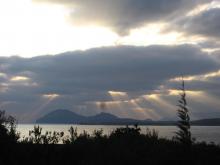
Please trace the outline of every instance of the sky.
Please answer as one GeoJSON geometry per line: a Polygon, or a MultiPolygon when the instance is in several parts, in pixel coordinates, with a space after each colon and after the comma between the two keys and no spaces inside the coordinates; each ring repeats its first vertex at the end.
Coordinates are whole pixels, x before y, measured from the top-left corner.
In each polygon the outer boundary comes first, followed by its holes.
{"type": "Polygon", "coordinates": [[[220,117],[220,18],[220,0],[85,0],[81,1],[77,0],[9,0],[0,2],[0,3],[0,108],[13,115],[21,122],[33,122],[38,118],[56,109],[68,109],[82,115],[94,115],[101,112],[107,112],[118,116],[139,119],[168,120],[176,120],[176,107],[181,85],[181,77],[184,76],[191,118],[196,119],[220,117]]]}

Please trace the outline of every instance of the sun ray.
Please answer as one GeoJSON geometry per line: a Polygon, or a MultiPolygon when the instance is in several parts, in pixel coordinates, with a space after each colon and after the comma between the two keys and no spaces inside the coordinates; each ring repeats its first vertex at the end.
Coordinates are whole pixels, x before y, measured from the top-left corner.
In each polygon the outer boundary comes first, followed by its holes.
{"type": "MultiPolygon", "coordinates": [[[[184,77],[184,81],[207,81],[211,78],[213,78],[220,77],[220,70],[217,71],[208,73],[199,75],[191,76],[186,76],[184,77]]],[[[169,80],[171,82],[180,82],[182,81],[182,77],[176,77],[169,80]]]]}
{"type": "Polygon", "coordinates": [[[40,97],[44,99],[39,102],[43,103],[39,106],[36,107],[38,108],[33,108],[33,111],[30,112],[25,115],[30,119],[35,118],[37,118],[35,117],[41,115],[44,113],[42,113],[48,105],[49,105],[57,98],[61,96],[58,94],[45,94],[40,97]]]}

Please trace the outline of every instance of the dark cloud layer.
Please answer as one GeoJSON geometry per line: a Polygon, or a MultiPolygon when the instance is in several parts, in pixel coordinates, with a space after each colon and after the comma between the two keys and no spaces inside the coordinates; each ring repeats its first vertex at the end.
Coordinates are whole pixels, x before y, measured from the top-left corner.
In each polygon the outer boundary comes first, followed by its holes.
{"type": "Polygon", "coordinates": [[[166,22],[171,20],[184,14],[198,5],[210,2],[210,0],[61,0],[63,1],[55,0],[33,0],[36,2],[47,2],[60,4],[64,5],[72,10],[71,17],[72,22],[76,25],[89,24],[96,24],[94,25],[100,24],[105,26],[110,27],[118,33],[123,35],[128,33],[130,29],[140,27],[147,23],[150,23],[160,21],[166,22]]]}
{"type": "Polygon", "coordinates": [[[174,26],[176,30],[187,33],[191,35],[201,35],[207,37],[213,38],[217,38],[218,39],[220,35],[220,12],[220,8],[213,8],[204,11],[192,16],[186,17],[176,22],[175,25],[176,26],[172,25],[172,29],[174,26]]]}
{"type": "Polygon", "coordinates": [[[49,106],[40,108],[45,114],[49,109],[58,108],[67,108],[74,109],[74,107],[83,106],[88,102],[99,101],[111,101],[112,99],[107,92],[110,91],[121,91],[129,93],[153,93],[158,87],[171,78],[181,76],[202,74],[218,70],[219,68],[219,63],[206,53],[200,51],[198,47],[187,45],[181,45],[179,46],[160,46],[138,47],[129,46],[97,48],[85,51],[81,51],[69,52],[53,56],[42,56],[31,58],[9,57],[0,57],[0,72],[2,73],[0,77],[0,99],[2,103],[8,103],[12,102],[11,106],[4,106],[9,109],[16,108],[16,112],[27,113],[32,108],[36,107],[36,103],[43,99],[41,95],[50,94],[57,94],[61,96],[49,106]],[[20,79],[15,80],[16,76],[27,77],[30,79],[20,79]]]}
{"type": "Polygon", "coordinates": [[[163,81],[176,76],[183,75],[191,75],[200,74],[214,70],[217,68],[216,63],[204,53],[201,52],[198,48],[188,45],[184,45],[180,46],[160,46],[138,47],[113,47],[93,49],[84,52],[82,51],[65,53],[57,56],[44,56],[27,59],[14,57],[5,60],[1,60],[1,66],[6,66],[2,70],[2,72],[11,76],[23,76],[30,77],[32,81],[37,83],[41,86],[47,88],[38,92],[43,93],[47,93],[47,92],[64,94],[79,91],[86,90],[109,91],[107,90],[129,91],[133,91],[149,90],[153,89],[163,81]]]}

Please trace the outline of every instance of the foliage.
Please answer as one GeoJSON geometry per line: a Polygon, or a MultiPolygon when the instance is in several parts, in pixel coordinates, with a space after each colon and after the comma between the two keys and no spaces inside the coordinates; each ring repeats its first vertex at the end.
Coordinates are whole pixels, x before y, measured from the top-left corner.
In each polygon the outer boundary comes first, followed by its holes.
{"type": "Polygon", "coordinates": [[[0,164],[8,165],[27,164],[39,165],[40,164],[44,165],[53,164],[53,165],[60,164],[68,165],[73,164],[79,165],[86,164],[106,165],[117,164],[150,164],[159,165],[163,164],[176,165],[176,164],[183,165],[191,163],[192,164],[208,165],[220,161],[220,147],[214,144],[198,143],[193,143],[190,152],[185,152],[182,148],[183,146],[178,142],[164,138],[159,137],[157,131],[148,129],[143,134],[139,126],[136,125],[132,127],[127,126],[115,129],[108,135],[103,134],[103,129],[95,130],[91,135],[84,131],[78,135],[77,128],[70,127],[68,136],[64,136],[63,132],[44,132],[40,126],[35,126],[33,130],[31,130],[29,136],[20,141],[18,141],[16,145],[9,145],[0,149],[0,164]],[[64,144],[60,144],[62,141],[64,144]]]}
{"type": "Polygon", "coordinates": [[[58,144],[63,136],[64,136],[64,133],[63,132],[59,132],[53,131],[55,132],[47,131],[46,130],[45,134],[42,134],[42,128],[39,126],[34,126],[34,129],[30,131],[29,132],[29,137],[24,137],[22,141],[20,142],[24,143],[39,144],[58,144]]]}
{"type": "MultiPolygon", "coordinates": [[[[54,141],[48,136],[44,136],[42,128],[35,126],[33,131],[29,134],[32,138],[32,143],[20,143],[12,149],[9,153],[5,154],[5,158],[0,160],[6,160],[3,164],[8,164],[12,165],[19,164],[42,164],[74,164],[78,165],[87,164],[105,165],[118,164],[150,164],[159,165],[164,164],[175,165],[177,164],[182,165],[191,163],[192,164],[198,164],[202,165],[211,164],[215,164],[215,162],[220,160],[219,156],[220,154],[220,147],[213,144],[197,143],[192,144],[191,152],[186,152],[182,149],[183,145],[175,141],[158,137],[158,131],[147,129],[146,133],[142,133],[139,126],[130,127],[128,126],[113,130],[109,135],[104,135],[102,130],[96,130],[91,134],[89,134],[85,131],[81,133],[77,133],[77,129],[72,127],[69,130],[69,135],[60,137],[54,141]],[[60,145],[56,140],[66,139],[65,144],[60,145]],[[10,156],[13,150],[13,159],[8,158],[10,156]]],[[[54,137],[57,137],[57,133],[54,137]]],[[[54,136],[54,134],[50,135],[54,136]]]]}
{"type": "Polygon", "coordinates": [[[144,135],[150,139],[153,139],[158,140],[159,138],[158,131],[154,130],[156,129],[149,130],[151,129],[147,128],[146,133],[146,135],[144,135]]]}
{"type": "Polygon", "coordinates": [[[0,111],[0,143],[16,143],[20,136],[18,135],[20,134],[16,132],[16,122],[15,118],[11,116],[7,116],[5,113],[5,111],[0,111]]]}
{"type": "Polygon", "coordinates": [[[180,99],[178,101],[178,111],[177,109],[178,117],[181,119],[178,122],[177,127],[178,125],[179,130],[180,131],[176,132],[176,139],[180,142],[187,145],[191,145],[192,142],[190,128],[190,121],[189,112],[186,99],[185,84],[184,80],[182,80],[182,87],[180,88],[181,92],[180,95],[180,99]]]}
{"type": "Polygon", "coordinates": [[[76,140],[78,136],[77,129],[78,128],[74,128],[71,126],[69,130],[68,129],[70,136],[66,136],[63,140],[63,143],[66,144],[73,144],[76,140]]]}

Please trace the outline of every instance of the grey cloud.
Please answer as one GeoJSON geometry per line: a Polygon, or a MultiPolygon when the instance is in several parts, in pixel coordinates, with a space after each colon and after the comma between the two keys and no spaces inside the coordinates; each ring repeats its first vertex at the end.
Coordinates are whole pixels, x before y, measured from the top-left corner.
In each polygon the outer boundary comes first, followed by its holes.
{"type": "MultiPolygon", "coordinates": [[[[102,101],[111,101],[112,99],[107,91],[123,91],[129,93],[139,93],[139,95],[154,92],[158,87],[171,78],[183,75],[193,75],[202,74],[220,69],[219,63],[215,61],[212,57],[205,53],[201,52],[199,48],[191,45],[169,46],[158,46],[139,47],[129,46],[99,48],[82,51],[69,52],[53,56],[41,56],[32,58],[10,57],[6,58],[0,57],[0,72],[6,74],[10,77],[15,76],[25,76],[30,78],[26,84],[12,82],[4,79],[0,84],[5,83],[9,85],[7,93],[0,92],[0,101],[7,102],[13,101],[13,105],[4,106],[10,110],[14,107],[16,112],[21,107],[21,114],[32,112],[31,108],[38,111],[36,103],[44,98],[40,97],[44,94],[51,94],[55,93],[62,96],[56,99],[51,103],[41,109],[40,114],[45,113],[52,109],[65,107],[71,109],[80,106],[87,106],[87,102],[102,101]],[[30,85],[34,83],[37,85],[30,85]]],[[[41,102],[42,105],[46,103],[41,102]]]]}
{"type": "MultiPolygon", "coordinates": [[[[189,81],[186,81],[186,89],[190,91],[203,91],[205,93],[210,94],[214,95],[212,94],[218,95],[218,99],[220,97],[220,93],[218,89],[220,89],[220,85],[219,80],[220,82],[220,77],[218,76],[215,77],[206,79],[201,79],[189,81]]],[[[167,82],[166,84],[166,88],[171,89],[179,89],[180,85],[180,82],[167,82]]]]}
{"type": "Polygon", "coordinates": [[[200,4],[207,3],[211,0],[81,0],[83,1],[75,0],[65,0],[61,1],[55,0],[33,0],[36,2],[47,2],[60,4],[64,5],[68,7],[73,11],[70,16],[72,21],[75,25],[88,24],[100,24],[111,28],[120,34],[123,35],[127,34],[129,31],[131,29],[142,26],[147,23],[155,22],[160,21],[169,21],[185,13],[200,4]]]}
{"type": "Polygon", "coordinates": [[[9,59],[8,68],[4,72],[8,74],[19,75],[24,75],[24,73],[29,73],[28,76],[31,76],[32,81],[37,83],[41,86],[47,86],[48,92],[61,93],[76,92],[79,90],[91,91],[95,90],[102,91],[114,90],[125,91],[140,91],[146,89],[152,90],[162,82],[160,81],[179,75],[191,75],[198,74],[214,70],[218,67],[212,59],[195,47],[188,45],[183,45],[181,46],[160,46],[138,47],[113,47],[93,49],[83,52],[84,51],[74,52],[70,52],[55,56],[45,56],[28,59],[24,59],[20,58],[16,63],[16,60],[9,59]],[[68,89],[72,86],[72,89],[68,89]]]}
{"type": "MultiPolygon", "coordinates": [[[[220,49],[219,49],[215,51],[211,54],[214,60],[217,60],[215,61],[219,62],[220,65],[220,49]]],[[[218,48],[219,48],[219,47],[218,46],[218,48]]]]}
{"type": "Polygon", "coordinates": [[[175,25],[173,24],[168,28],[173,28],[182,32],[185,32],[186,34],[195,35],[199,35],[212,38],[218,40],[218,39],[220,35],[220,12],[220,8],[212,8],[208,10],[206,10],[196,15],[186,17],[176,22],[175,25]]]}
{"type": "MultiPolygon", "coordinates": [[[[189,108],[189,112],[190,114],[191,120],[201,119],[208,118],[215,118],[220,116],[219,108],[217,105],[218,103],[214,105],[212,104],[214,103],[207,100],[206,99],[208,98],[208,94],[207,97],[193,96],[186,93],[186,96],[189,108]]],[[[176,96],[172,96],[166,95],[168,96],[162,96],[163,99],[168,103],[172,105],[177,102],[178,97],[176,96]]],[[[174,110],[173,113],[167,115],[172,119],[174,119],[178,120],[178,118],[175,113],[177,108],[175,105],[173,106],[174,110]]],[[[216,98],[215,96],[214,98],[216,98]]],[[[163,108],[162,106],[161,108],[163,108]]]]}
{"type": "Polygon", "coordinates": [[[210,39],[205,41],[199,42],[196,44],[199,45],[201,48],[208,49],[206,48],[211,49],[219,49],[220,45],[220,42],[214,39],[210,39]]]}

